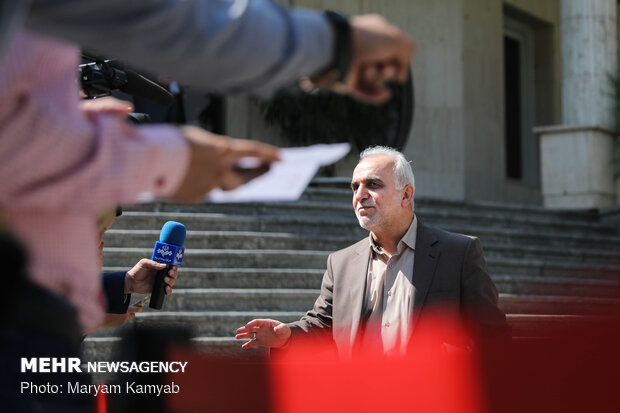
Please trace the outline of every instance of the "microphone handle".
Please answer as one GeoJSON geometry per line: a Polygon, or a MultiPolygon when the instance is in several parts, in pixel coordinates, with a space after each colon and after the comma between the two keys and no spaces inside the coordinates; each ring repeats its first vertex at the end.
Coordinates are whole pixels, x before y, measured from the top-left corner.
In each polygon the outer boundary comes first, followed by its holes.
{"type": "Polygon", "coordinates": [[[151,308],[159,310],[162,309],[163,304],[165,296],[165,288],[167,285],[164,281],[164,279],[168,273],[171,265],[167,265],[166,268],[157,271],[151,295],[149,306],[151,308]]]}

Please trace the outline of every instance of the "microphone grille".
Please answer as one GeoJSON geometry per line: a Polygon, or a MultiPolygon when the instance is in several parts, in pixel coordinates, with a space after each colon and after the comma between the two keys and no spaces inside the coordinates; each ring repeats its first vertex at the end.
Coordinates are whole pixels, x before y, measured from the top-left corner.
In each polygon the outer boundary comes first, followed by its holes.
{"type": "Polygon", "coordinates": [[[160,242],[181,247],[184,243],[186,236],[186,227],[182,224],[178,222],[174,221],[169,221],[164,224],[160,233],[160,242]]]}

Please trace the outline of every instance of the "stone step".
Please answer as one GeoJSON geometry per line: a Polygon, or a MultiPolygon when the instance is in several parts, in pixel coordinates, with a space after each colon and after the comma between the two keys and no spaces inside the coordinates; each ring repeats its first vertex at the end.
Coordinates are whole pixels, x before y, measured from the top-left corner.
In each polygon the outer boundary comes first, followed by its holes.
{"type": "MultiPolygon", "coordinates": [[[[313,289],[226,289],[206,288],[196,289],[183,289],[177,288],[171,296],[166,297],[164,309],[168,311],[305,311],[310,310],[321,291],[313,289]]],[[[525,295],[507,294],[501,293],[499,299],[500,308],[506,313],[519,314],[612,314],[620,312],[620,300],[616,298],[584,297],[574,296],[570,297],[541,295],[525,295]]],[[[151,312],[148,306],[143,312],[151,312]]]]}
{"type": "Polygon", "coordinates": [[[620,324],[620,319],[616,316],[599,316],[577,315],[552,315],[530,314],[509,314],[506,319],[512,328],[512,334],[513,338],[534,338],[566,336],[569,339],[575,331],[580,331],[585,328],[596,328],[597,326],[616,325],[620,324]]]}
{"type": "MultiPolygon", "coordinates": [[[[237,340],[233,337],[195,337],[190,340],[190,348],[197,353],[238,360],[267,360],[270,352],[267,348],[259,347],[255,347],[248,349],[241,349],[241,345],[244,341],[237,340]]],[[[119,361],[122,342],[121,337],[86,337],[82,343],[81,348],[81,360],[83,363],[91,361],[119,361]]]]}
{"type": "MultiPolygon", "coordinates": [[[[142,325],[156,325],[164,332],[167,326],[183,327],[191,330],[194,337],[218,337],[233,338],[237,328],[256,318],[267,318],[279,320],[283,322],[291,322],[299,319],[304,314],[300,312],[271,312],[267,311],[253,312],[245,312],[233,311],[227,312],[217,311],[189,312],[162,312],[150,312],[138,314],[136,318],[119,329],[100,329],[88,336],[88,340],[95,338],[108,338],[120,336],[123,329],[133,328],[134,323],[142,325]]],[[[507,319],[512,329],[512,337],[546,337],[554,334],[569,333],[571,329],[601,322],[616,321],[620,322],[620,318],[598,316],[580,315],[517,314],[508,314],[507,319]]],[[[99,340],[100,345],[106,340],[99,340]]]]}
{"type": "Polygon", "coordinates": [[[620,280],[620,267],[616,265],[574,262],[551,261],[547,261],[540,259],[526,259],[499,257],[490,255],[486,258],[489,268],[490,274],[500,274],[516,276],[559,277],[565,277],[578,279],[599,280],[620,280]]]}
{"type": "MultiPolygon", "coordinates": [[[[287,233],[279,232],[233,231],[187,231],[185,244],[185,248],[200,249],[289,249],[310,250],[323,249],[333,251],[343,248],[361,239],[365,235],[355,236],[345,236],[331,235],[325,236],[287,233]]],[[[124,248],[152,248],[155,242],[159,240],[160,230],[122,230],[112,229],[106,232],[104,239],[107,247],[124,248]]]]}
{"type": "Polygon", "coordinates": [[[499,292],[508,294],[527,295],[577,296],[609,298],[620,298],[620,281],[614,280],[580,279],[565,277],[548,277],[526,276],[502,275],[494,275],[492,278],[499,292]]]}
{"type": "Polygon", "coordinates": [[[154,230],[161,229],[164,223],[171,220],[183,223],[188,230],[217,231],[261,231],[286,233],[352,236],[359,233],[363,236],[364,232],[357,224],[355,217],[322,216],[286,215],[255,216],[249,215],[233,215],[221,213],[188,213],[184,212],[176,213],[162,212],[164,213],[124,211],[122,216],[117,219],[114,225],[114,229],[131,229],[154,230]]]}
{"type": "Polygon", "coordinates": [[[551,315],[616,315],[620,314],[620,299],[616,298],[605,298],[581,296],[583,297],[572,296],[528,295],[506,294],[502,293],[499,297],[499,307],[507,314],[528,314],[551,315]]]}
{"type": "Polygon", "coordinates": [[[135,205],[127,207],[124,211],[134,211],[168,213],[203,213],[233,215],[245,215],[259,217],[264,216],[283,215],[341,216],[349,218],[355,215],[354,214],[350,198],[347,202],[330,200],[321,201],[303,200],[291,202],[255,203],[251,202],[245,203],[212,203],[190,204],[179,204],[159,202],[159,203],[135,205]]]}
{"type": "MultiPolygon", "coordinates": [[[[525,214],[531,216],[564,220],[596,221],[599,217],[598,211],[594,209],[579,209],[571,210],[528,205],[488,201],[467,201],[439,199],[416,194],[415,202],[416,210],[424,208],[432,209],[447,208],[464,211],[484,211],[490,214],[514,216],[525,214]]],[[[350,205],[351,201],[351,191],[348,186],[349,178],[344,178],[339,188],[332,187],[312,186],[308,187],[299,201],[332,202],[341,202],[350,205]]]]}
{"type": "MultiPolygon", "coordinates": [[[[490,247],[484,250],[491,274],[504,274],[573,277],[593,279],[617,279],[620,275],[620,266],[607,263],[600,263],[595,260],[584,262],[578,256],[573,259],[562,259],[550,260],[544,255],[551,250],[538,250],[534,248],[523,248],[504,252],[512,256],[507,256],[499,254],[497,249],[490,247]]],[[[183,263],[184,267],[222,268],[285,268],[324,269],[329,251],[297,250],[243,250],[187,249],[183,263]]],[[[104,262],[106,266],[131,268],[141,257],[150,257],[153,249],[147,248],[111,248],[104,249],[104,262]]]]}
{"type": "MultiPolygon", "coordinates": [[[[339,236],[299,235],[287,233],[259,232],[249,231],[188,231],[185,243],[185,248],[198,249],[281,249],[316,250],[334,251],[348,246],[356,242],[366,235],[360,233],[359,236],[339,236]]],[[[500,241],[496,242],[490,241],[491,236],[482,240],[486,254],[530,258],[542,257],[552,259],[615,263],[620,264],[620,248],[612,248],[607,244],[595,245],[591,244],[567,245],[533,245],[522,243],[500,241]]],[[[155,241],[159,239],[159,231],[153,230],[117,230],[113,229],[106,233],[105,240],[108,248],[151,248],[155,241]]]]}
{"type": "MultiPolygon", "coordinates": [[[[194,268],[182,267],[176,288],[286,288],[319,289],[324,271],[320,269],[218,268],[194,268]]],[[[491,275],[499,291],[503,293],[514,294],[523,294],[573,296],[604,297],[613,298],[620,297],[620,281],[614,280],[582,279],[567,277],[513,275],[502,274],[491,275]]],[[[128,267],[105,267],[104,272],[126,271],[128,267]]]]}
{"type": "MultiPolygon", "coordinates": [[[[319,288],[321,283],[324,270],[318,269],[238,268],[194,268],[182,267],[176,286],[178,288],[319,288]]],[[[128,267],[104,267],[104,272],[126,271],[128,267]]]]}
{"type": "MultiPolygon", "coordinates": [[[[159,203],[145,204],[127,207],[127,211],[153,211],[170,213],[175,212],[208,213],[263,216],[287,214],[299,215],[353,216],[350,189],[338,190],[331,188],[309,188],[300,200],[294,202],[250,203],[219,204],[215,203],[189,204],[159,203]]],[[[593,225],[603,232],[616,233],[617,231],[608,225],[601,225],[597,223],[598,215],[595,210],[570,210],[545,208],[534,206],[489,202],[472,202],[454,201],[422,197],[415,200],[416,210],[425,221],[437,216],[456,216],[483,217],[495,221],[514,222],[515,220],[526,222],[531,220],[538,221],[551,222],[564,225],[571,223],[593,225]]]]}
{"type": "Polygon", "coordinates": [[[112,337],[122,335],[123,330],[134,328],[134,324],[155,325],[164,329],[169,326],[186,328],[191,331],[194,337],[204,336],[211,337],[234,337],[236,329],[254,318],[271,318],[286,322],[291,322],[299,319],[304,313],[299,311],[283,311],[279,312],[261,311],[184,311],[180,312],[172,311],[147,311],[137,314],[135,319],[120,328],[99,329],[90,334],[89,337],[112,337]]]}
{"type": "Polygon", "coordinates": [[[616,235],[610,235],[573,232],[545,231],[538,229],[528,229],[497,227],[485,225],[481,225],[477,223],[471,223],[467,225],[457,225],[450,227],[442,227],[442,229],[452,232],[472,235],[480,238],[483,243],[537,245],[542,246],[557,246],[571,248],[577,247],[587,249],[612,250],[616,252],[620,252],[620,236],[616,235]]]}
{"type": "MultiPolygon", "coordinates": [[[[345,247],[359,240],[359,238],[330,236],[323,237],[303,235],[299,236],[288,234],[248,232],[192,231],[188,233],[185,245],[187,249],[234,250],[315,250],[334,251],[345,247]]],[[[489,242],[484,242],[485,256],[490,257],[495,256],[500,257],[536,259],[583,262],[615,264],[620,264],[620,251],[611,251],[591,248],[573,247],[565,247],[553,245],[537,246],[529,245],[501,244],[489,242]]],[[[112,248],[151,248],[159,235],[156,231],[116,230],[110,230],[110,235],[106,235],[107,256],[111,254],[112,248]]]]}
{"type": "MultiPolygon", "coordinates": [[[[314,234],[353,234],[362,232],[353,213],[348,216],[338,216],[337,214],[315,215],[304,213],[283,212],[266,215],[246,215],[227,213],[165,212],[135,211],[127,210],[115,223],[115,229],[154,229],[161,228],[165,222],[171,220],[182,222],[189,230],[235,230],[303,233],[314,234]]],[[[466,213],[456,210],[433,210],[418,212],[422,220],[426,223],[443,228],[460,227],[468,226],[476,222],[484,222],[486,226],[527,230],[531,232],[558,232],[588,235],[616,235],[615,228],[595,222],[577,220],[547,219],[543,217],[517,216],[494,216],[486,215],[482,212],[474,213],[466,213]]]]}
{"type": "MultiPolygon", "coordinates": [[[[182,265],[189,267],[225,268],[232,266],[244,268],[307,268],[324,269],[329,252],[319,251],[285,250],[210,250],[190,249],[185,252],[182,265]]],[[[131,267],[142,257],[150,258],[152,254],[152,249],[138,248],[105,248],[104,253],[104,262],[106,266],[123,267],[131,267]]]]}
{"type": "MultiPolygon", "coordinates": [[[[367,236],[367,232],[360,228],[345,235],[297,234],[289,232],[245,231],[201,231],[191,230],[187,231],[186,245],[191,248],[278,248],[317,249],[316,245],[325,246],[320,249],[336,250],[347,246],[367,236]]],[[[453,227],[442,227],[444,230],[478,237],[484,245],[503,245],[512,246],[517,245],[551,247],[583,251],[604,251],[620,256],[620,237],[616,236],[572,233],[535,231],[507,228],[470,225],[462,225],[453,227]]],[[[107,245],[111,247],[151,247],[159,237],[159,229],[118,229],[114,228],[106,232],[105,239],[107,245]]]]}
{"type": "Polygon", "coordinates": [[[521,259],[527,260],[536,259],[548,262],[578,263],[600,265],[598,264],[620,265],[620,255],[618,252],[599,249],[587,249],[576,247],[568,247],[540,245],[505,245],[485,242],[483,245],[484,254],[487,259],[495,257],[500,259],[504,258],[521,259]]]}

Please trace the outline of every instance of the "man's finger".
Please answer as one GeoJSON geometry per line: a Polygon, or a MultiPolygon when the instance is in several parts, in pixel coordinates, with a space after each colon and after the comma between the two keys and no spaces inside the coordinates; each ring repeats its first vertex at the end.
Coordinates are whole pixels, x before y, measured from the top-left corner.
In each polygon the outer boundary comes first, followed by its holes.
{"type": "Polygon", "coordinates": [[[243,349],[245,349],[253,347],[260,345],[257,341],[254,341],[252,340],[245,343],[240,347],[243,349]]]}
{"type": "Polygon", "coordinates": [[[246,333],[237,334],[235,335],[235,339],[242,340],[248,339],[249,340],[253,339],[253,333],[252,333],[244,332],[246,333]]]}
{"type": "Polygon", "coordinates": [[[167,276],[164,278],[164,282],[170,287],[173,287],[176,282],[176,278],[172,278],[167,276]]]}
{"type": "Polygon", "coordinates": [[[142,259],[140,263],[141,266],[154,269],[160,269],[165,267],[166,265],[165,263],[161,263],[148,259],[142,259]]]}

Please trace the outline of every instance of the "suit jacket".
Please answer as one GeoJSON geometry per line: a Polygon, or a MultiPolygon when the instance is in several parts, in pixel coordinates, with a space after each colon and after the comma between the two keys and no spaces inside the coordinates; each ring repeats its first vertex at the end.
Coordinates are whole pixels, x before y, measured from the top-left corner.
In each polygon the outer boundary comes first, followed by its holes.
{"type": "MultiPolygon", "coordinates": [[[[414,265],[412,279],[414,290],[412,340],[415,339],[416,330],[433,308],[440,309],[443,314],[465,322],[472,327],[476,337],[485,336],[509,336],[509,330],[504,313],[498,308],[498,293],[489,275],[481,244],[477,238],[448,232],[427,226],[418,220],[414,265]]],[[[353,245],[333,253],[328,257],[327,268],[322,281],[321,292],[312,309],[299,321],[290,323],[293,342],[301,337],[331,334],[341,356],[350,356],[359,334],[363,330],[362,309],[364,303],[370,252],[369,239],[365,238],[353,245]]]]}

